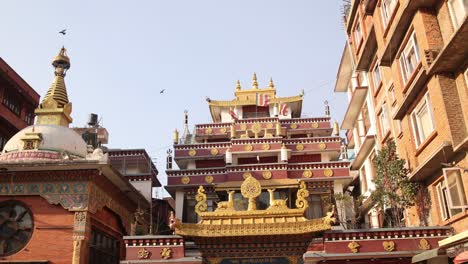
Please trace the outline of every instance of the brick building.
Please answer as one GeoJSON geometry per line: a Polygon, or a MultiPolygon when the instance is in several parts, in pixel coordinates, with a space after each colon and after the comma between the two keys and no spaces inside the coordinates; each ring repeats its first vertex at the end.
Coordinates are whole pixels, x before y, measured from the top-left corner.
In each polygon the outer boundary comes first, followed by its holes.
{"type": "MultiPolygon", "coordinates": [[[[347,130],[348,147],[356,152],[350,168],[360,175],[355,184],[361,194],[368,195],[374,188],[372,181],[375,174],[372,161],[377,151],[390,139],[395,140],[399,157],[406,159],[410,180],[426,185],[432,205],[425,215],[416,213],[416,208],[405,213],[406,226],[432,225],[452,227],[456,235],[468,229],[468,159],[467,155],[468,141],[468,73],[467,69],[468,41],[467,2],[459,0],[439,1],[400,0],[364,1],[356,0],[346,7],[345,28],[347,39],[337,76],[335,92],[348,92],[349,104],[341,128],[347,130]]],[[[384,224],[383,212],[365,206],[362,213],[366,224],[372,227],[380,227],[384,224]]],[[[443,248],[451,258],[468,248],[462,243],[466,234],[448,243],[442,242],[443,248]]]]}
{"type": "Polygon", "coordinates": [[[100,148],[90,149],[80,135],[70,128],[71,118],[71,102],[69,102],[64,78],[70,66],[70,61],[63,47],[52,63],[55,69],[54,81],[40,105],[36,108],[37,122],[19,131],[6,143],[0,156],[0,263],[52,263],[50,264],[116,263],[125,256],[123,236],[134,233],[138,228],[144,229],[148,223],[146,213],[149,209],[149,204],[144,196],[131,185],[129,181],[111,166],[107,156],[100,148]]]}
{"type": "Polygon", "coordinates": [[[38,106],[39,100],[39,96],[33,88],[28,84],[0,57],[0,149],[3,149],[3,147],[10,138],[20,130],[34,123],[34,109],[38,106]]]}

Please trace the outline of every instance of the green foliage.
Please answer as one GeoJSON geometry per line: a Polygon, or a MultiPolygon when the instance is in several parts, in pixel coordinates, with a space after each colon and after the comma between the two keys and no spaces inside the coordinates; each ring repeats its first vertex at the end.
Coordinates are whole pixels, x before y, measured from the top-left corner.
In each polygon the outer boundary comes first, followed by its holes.
{"type": "Polygon", "coordinates": [[[376,171],[376,175],[373,181],[376,188],[371,195],[371,199],[382,209],[390,208],[386,212],[385,217],[387,218],[385,222],[392,226],[403,226],[402,217],[404,209],[414,205],[415,203],[416,194],[418,191],[418,184],[411,182],[407,176],[409,171],[405,168],[405,160],[399,158],[396,152],[396,146],[394,141],[390,141],[378,154],[375,159],[374,164],[376,171]]]}

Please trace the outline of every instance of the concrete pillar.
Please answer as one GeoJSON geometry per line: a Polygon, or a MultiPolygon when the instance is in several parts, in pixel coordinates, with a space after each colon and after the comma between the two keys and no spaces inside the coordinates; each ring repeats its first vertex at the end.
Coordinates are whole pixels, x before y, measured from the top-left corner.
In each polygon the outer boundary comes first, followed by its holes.
{"type": "Polygon", "coordinates": [[[178,190],[177,192],[176,190],[176,197],[175,201],[176,203],[175,207],[176,213],[175,217],[182,220],[183,213],[184,199],[184,193],[182,190],[178,190]]]}

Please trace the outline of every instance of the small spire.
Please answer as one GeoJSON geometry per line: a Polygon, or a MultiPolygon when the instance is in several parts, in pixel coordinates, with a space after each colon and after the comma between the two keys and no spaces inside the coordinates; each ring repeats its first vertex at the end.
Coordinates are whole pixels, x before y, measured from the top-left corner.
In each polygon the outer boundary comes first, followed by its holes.
{"type": "Polygon", "coordinates": [[[241,89],[241,85],[239,80],[237,80],[236,87],[236,91],[240,91],[241,89]]]}
{"type": "Polygon", "coordinates": [[[254,89],[258,89],[258,85],[256,73],[254,71],[253,77],[252,88],[254,89]]]}
{"type": "Polygon", "coordinates": [[[269,89],[274,89],[274,84],[272,78],[270,78],[269,85],[269,89]]]}
{"type": "Polygon", "coordinates": [[[328,101],[326,100],[324,101],[325,109],[325,115],[326,117],[330,117],[330,109],[328,103],[328,101]]]}
{"type": "Polygon", "coordinates": [[[336,120],[334,121],[333,134],[335,136],[339,136],[340,131],[338,122],[336,120]]]}

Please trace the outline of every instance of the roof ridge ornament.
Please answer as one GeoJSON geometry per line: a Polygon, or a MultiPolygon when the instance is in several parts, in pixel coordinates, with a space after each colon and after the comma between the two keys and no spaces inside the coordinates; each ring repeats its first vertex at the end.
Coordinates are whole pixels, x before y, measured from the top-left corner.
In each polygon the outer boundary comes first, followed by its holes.
{"type": "Polygon", "coordinates": [[[258,89],[258,85],[256,73],[254,71],[252,81],[252,88],[254,89],[258,89]]]}
{"type": "Polygon", "coordinates": [[[269,89],[274,89],[275,88],[272,78],[270,78],[269,85],[269,89]]]}
{"type": "Polygon", "coordinates": [[[239,80],[237,80],[236,87],[236,91],[240,91],[241,89],[241,84],[239,80]]]}

